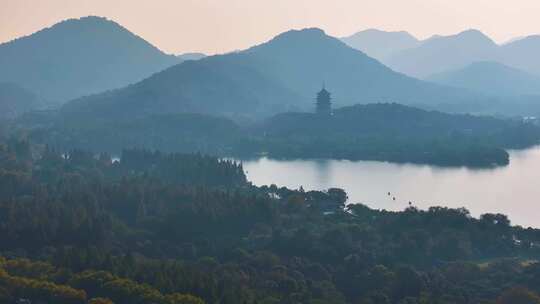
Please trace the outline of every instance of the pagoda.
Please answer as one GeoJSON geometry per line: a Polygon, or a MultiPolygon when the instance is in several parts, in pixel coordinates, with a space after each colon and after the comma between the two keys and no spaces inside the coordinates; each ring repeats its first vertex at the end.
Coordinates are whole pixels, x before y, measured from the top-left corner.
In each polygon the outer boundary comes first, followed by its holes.
{"type": "Polygon", "coordinates": [[[332,105],[331,96],[330,92],[326,90],[324,84],[323,87],[320,92],[317,93],[316,104],[316,113],[319,115],[328,116],[332,115],[332,105]]]}

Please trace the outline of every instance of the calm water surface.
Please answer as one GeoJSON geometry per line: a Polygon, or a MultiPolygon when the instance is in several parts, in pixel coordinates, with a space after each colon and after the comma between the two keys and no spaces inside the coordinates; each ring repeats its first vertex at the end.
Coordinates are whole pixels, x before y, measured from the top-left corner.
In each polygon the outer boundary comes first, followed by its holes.
{"type": "Polygon", "coordinates": [[[264,158],[253,160],[244,160],[243,165],[249,180],[258,185],[267,185],[274,184],[296,189],[302,186],[307,190],[321,190],[339,186],[347,191],[350,203],[363,203],[373,208],[391,210],[402,210],[407,207],[410,200],[414,206],[424,209],[432,206],[465,207],[476,217],[483,213],[502,213],[508,215],[513,224],[525,226],[540,227],[540,146],[530,149],[518,151],[510,151],[510,164],[505,167],[489,169],[445,168],[426,165],[398,164],[370,161],[318,160],[275,160],[264,158]],[[391,196],[386,195],[391,191],[391,196]]]}

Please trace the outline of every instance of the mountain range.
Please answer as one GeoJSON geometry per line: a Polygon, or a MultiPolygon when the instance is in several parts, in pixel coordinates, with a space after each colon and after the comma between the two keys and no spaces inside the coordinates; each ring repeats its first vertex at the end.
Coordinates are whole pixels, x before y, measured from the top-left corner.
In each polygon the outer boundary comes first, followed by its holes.
{"type": "Polygon", "coordinates": [[[419,78],[424,78],[433,74],[463,67],[473,62],[480,61],[488,61],[495,60],[496,54],[498,49],[498,45],[488,37],[479,31],[473,30],[468,30],[452,36],[442,36],[434,37],[423,42],[417,47],[396,52],[388,58],[385,62],[388,66],[397,71],[419,78]]]}
{"type": "MultiPolygon", "coordinates": [[[[30,35],[0,45],[0,82],[14,83],[31,91],[50,104],[57,104],[70,99],[111,89],[122,87],[141,80],[155,73],[184,60],[183,56],[168,55],[113,21],[98,17],[86,17],[78,19],[72,19],[64,21],[30,35]]],[[[201,55],[188,54],[189,59],[200,57],[201,55]]]]}
{"type": "Polygon", "coordinates": [[[242,51],[207,57],[203,54],[191,53],[175,56],[166,54],[113,21],[97,16],[64,21],[31,35],[0,45],[0,82],[10,83],[33,93],[41,102],[41,107],[62,104],[67,100],[73,100],[62,108],[62,113],[82,113],[90,118],[128,118],[167,113],[206,113],[251,119],[291,110],[311,111],[315,94],[324,83],[332,93],[335,106],[345,106],[359,103],[394,102],[452,111],[483,111],[493,105],[491,98],[515,94],[536,94],[532,81],[524,81],[535,67],[535,60],[529,59],[540,46],[538,37],[530,36],[499,46],[479,31],[471,30],[451,36],[435,36],[422,41],[405,32],[389,32],[369,30],[339,40],[316,28],[288,31],[267,42],[242,51]],[[508,69],[501,67],[494,69],[484,65],[467,66],[476,62],[485,62],[486,58],[495,63],[508,60],[508,69]],[[429,81],[418,80],[405,74],[421,77],[429,81]],[[500,81],[505,81],[505,87],[501,87],[500,81]],[[511,70],[520,67],[525,71],[511,70]],[[347,44],[364,51],[355,50],[347,44]],[[500,54],[519,54],[514,56],[500,54]]]}
{"type": "Polygon", "coordinates": [[[240,52],[207,57],[197,61],[189,61],[176,65],[128,87],[75,100],[63,106],[63,112],[72,116],[79,112],[85,116],[92,113],[100,117],[123,118],[165,113],[193,112],[261,117],[293,109],[312,110],[315,94],[325,82],[332,92],[336,106],[373,102],[392,101],[408,104],[420,104],[465,103],[478,100],[478,96],[465,90],[446,87],[412,78],[393,71],[374,59],[315,28],[286,32],[265,43],[240,52]]]}
{"type": "Polygon", "coordinates": [[[478,30],[467,30],[454,35],[445,36],[437,35],[425,40],[419,40],[407,32],[388,32],[376,30],[368,30],[341,39],[351,46],[373,56],[389,67],[395,70],[417,78],[426,78],[436,74],[463,68],[472,63],[482,61],[493,61],[534,74],[540,75],[540,62],[535,58],[540,51],[540,35],[535,35],[517,38],[500,45],[478,30]]]}

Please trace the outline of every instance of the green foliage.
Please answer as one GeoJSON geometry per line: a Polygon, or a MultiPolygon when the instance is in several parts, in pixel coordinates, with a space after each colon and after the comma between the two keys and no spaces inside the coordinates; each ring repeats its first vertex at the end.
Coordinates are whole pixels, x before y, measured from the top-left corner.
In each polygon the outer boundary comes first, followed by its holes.
{"type": "Polygon", "coordinates": [[[43,301],[48,303],[71,304],[110,304],[115,303],[119,304],[144,303],[171,304],[205,304],[202,300],[194,296],[177,293],[165,295],[146,284],[139,284],[131,280],[118,277],[103,271],[87,271],[73,275],[69,275],[69,279],[65,285],[60,285],[55,282],[57,278],[49,272],[62,272],[62,270],[44,262],[33,262],[26,260],[3,260],[0,269],[0,284],[3,288],[1,296],[10,301],[21,298],[33,301],[43,301]],[[9,264],[19,265],[24,264],[36,269],[46,267],[47,271],[41,273],[40,279],[30,278],[24,275],[20,276],[14,276],[17,267],[9,264]],[[93,297],[87,302],[87,294],[93,297]]]}
{"type": "Polygon", "coordinates": [[[53,303],[112,303],[120,304],[153,303],[162,304],[239,303],[492,303],[518,297],[534,298],[540,291],[540,263],[540,231],[512,226],[506,215],[486,214],[477,219],[471,217],[467,210],[436,207],[425,210],[409,208],[401,212],[378,211],[359,204],[344,205],[347,193],[337,188],[321,191],[294,190],[272,186],[254,187],[247,181],[240,164],[199,155],[169,154],[139,150],[125,150],[119,163],[103,153],[96,155],[78,150],[62,153],[45,148],[41,149],[26,142],[12,141],[0,146],[0,254],[0,297],[6,304],[20,298],[53,303]],[[516,286],[523,286],[529,292],[506,292],[516,286]]]}
{"type": "Polygon", "coordinates": [[[236,146],[236,151],[266,152],[275,158],[331,158],[361,160],[374,160],[398,162],[425,163],[447,166],[473,166],[482,167],[508,164],[508,153],[503,149],[529,146],[537,143],[540,139],[540,129],[532,125],[515,121],[501,120],[495,118],[430,112],[397,104],[368,104],[337,109],[332,116],[322,116],[306,113],[288,113],[277,115],[266,122],[260,127],[259,134],[265,135],[246,138],[236,146]]]}
{"type": "Polygon", "coordinates": [[[8,294],[7,297],[11,299],[25,298],[40,301],[57,303],[62,304],[81,304],[86,303],[86,293],[81,290],[77,290],[65,285],[58,285],[54,283],[42,280],[30,279],[28,278],[12,276],[2,269],[0,269],[0,284],[8,294]]]}

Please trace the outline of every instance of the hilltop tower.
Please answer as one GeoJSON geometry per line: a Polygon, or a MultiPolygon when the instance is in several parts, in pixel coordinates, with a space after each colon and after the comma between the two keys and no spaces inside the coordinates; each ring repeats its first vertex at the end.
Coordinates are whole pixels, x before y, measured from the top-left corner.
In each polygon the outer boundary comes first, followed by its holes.
{"type": "Polygon", "coordinates": [[[326,90],[324,84],[323,87],[320,92],[317,93],[316,104],[316,113],[319,115],[329,116],[332,115],[332,105],[331,96],[330,92],[326,90]]]}

